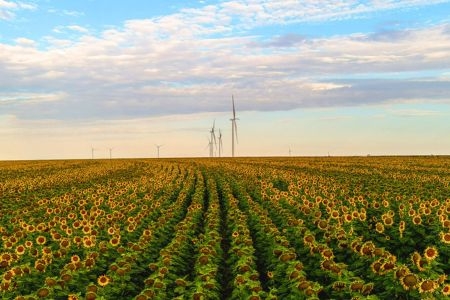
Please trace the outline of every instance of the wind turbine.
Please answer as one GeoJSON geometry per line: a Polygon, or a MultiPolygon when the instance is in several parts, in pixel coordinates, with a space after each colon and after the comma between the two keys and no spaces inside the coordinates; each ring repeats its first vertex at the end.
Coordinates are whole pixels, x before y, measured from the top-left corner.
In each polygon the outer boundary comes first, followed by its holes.
{"type": "Polygon", "coordinates": [[[215,121],[214,119],[213,126],[210,131],[211,136],[209,145],[210,147],[210,157],[214,157],[214,145],[217,149],[217,143],[215,133],[215,121]]]}
{"type": "Polygon", "coordinates": [[[219,143],[219,147],[218,145],[219,151],[219,157],[221,157],[221,153],[223,148],[222,138],[222,134],[220,128],[219,130],[219,139],[218,137],[219,143]]]}
{"type": "Polygon", "coordinates": [[[157,148],[157,158],[160,158],[160,148],[164,145],[156,145],[155,143],[155,145],[157,148]]]}
{"type": "Polygon", "coordinates": [[[91,146],[91,151],[92,159],[94,159],[94,153],[95,149],[92,147],[91,146]]]}
{"type": "Polygon", "coordinates": [[[112,158],[112,152],[113,148],[109,148],[109,155],[110,161],[112,158]]]}
{"type": "Polygon", "coordinates": [[[292,156],[291,146],[290,148],[289,146],[289,156],[292,156]]]}
{"type": "Polygon", "coordinates": [[[232,157],[236,156],[235,155],[235,136],[236,138],[236,142],[238,142],[237,127],[236,121],[240,119],[236,118],[235,107],[234,101],[234,97],[232,94],[232,100],[233,118],[229,120],[232,122],[232,157]]]}

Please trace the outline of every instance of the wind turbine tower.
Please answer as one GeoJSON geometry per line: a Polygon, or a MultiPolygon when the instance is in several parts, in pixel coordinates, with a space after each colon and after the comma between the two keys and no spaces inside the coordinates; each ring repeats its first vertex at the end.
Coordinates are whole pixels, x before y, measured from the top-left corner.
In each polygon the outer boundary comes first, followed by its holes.
{"type": "Polygon", "coordinates": [[[210,131],[211,136],[210,139],[209,148],[210,146],[210,157],[214,157],[214,147],[217,148],[217,143],[215,133],[215,121],[214,119],[213,126],[210,131]]]}
{"type": "Polygon", "coordinates": [[[95,150],[92,146],[91,149],[91,154],[93,160],[94,158],[94,152],[95,150]]]}
{"type": "Polygon", "coordinates": [[[109,148],[109,158],[111,161],[112,157],[112,152],[113,148],[109,148]]]}
{"type": "Polygon", "coordinates": [[[236,116],[234,100],[234,96],[232,94],[232,103],[233,117],[234,118],[230,119],[232,123],[232,157],[236,156],[235,155],[235,139],[236,137],[236,142],[238,142],[237,127],[236,121],[239,120],[236,116]]]}
{"type": "Polygon", "coordinates": [[[160,148],[164,145],[155,145],[157,149],[157,158],[160,158],[160,148]]]}
{"type": "Polygon", "coordinates": [[[219,143],[218,147],[219,153],[219,157],[221,157],[221,154],[223,150],[222,135],[220,128],[219,130],[219,139],[218,137],[219,143]]]}

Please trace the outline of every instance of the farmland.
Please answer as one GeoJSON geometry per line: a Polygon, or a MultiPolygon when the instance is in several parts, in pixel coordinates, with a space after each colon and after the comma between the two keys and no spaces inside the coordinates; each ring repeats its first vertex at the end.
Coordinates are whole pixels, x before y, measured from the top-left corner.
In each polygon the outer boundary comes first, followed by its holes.
{"type": "Polygon", "coordinates": [[[0,162],[0,235],[0,291],[3,299],[335,299],[447,299],[450,294],[450,211],[450,157],[349,157],[289,158],[84,160],[0,162]]]}

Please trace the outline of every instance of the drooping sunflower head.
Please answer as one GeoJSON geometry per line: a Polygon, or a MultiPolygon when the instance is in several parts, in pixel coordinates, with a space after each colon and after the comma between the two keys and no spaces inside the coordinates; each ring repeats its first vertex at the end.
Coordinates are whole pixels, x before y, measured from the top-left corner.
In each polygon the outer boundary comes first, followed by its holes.
{"type": "Polygon", "coordinates": [[[40,298],[45,298],[50,294],[50,290],[46,287],[44,287],[40,288],[37,292],[37,296],[40,298]]]}

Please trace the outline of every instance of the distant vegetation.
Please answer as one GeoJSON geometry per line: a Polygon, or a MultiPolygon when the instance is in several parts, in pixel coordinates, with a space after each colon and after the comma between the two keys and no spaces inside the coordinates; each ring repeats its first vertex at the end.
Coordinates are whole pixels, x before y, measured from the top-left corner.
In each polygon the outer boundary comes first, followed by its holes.
{"type": "Polygon", "coordinates": [[[450,218],[450,157],[326,157],[322,158],[276,158],[111,160],[0,162],[0,232],[1,236],[0,265],[2,299],[338,299],[447,299],[450,294],[450,218]]]}

